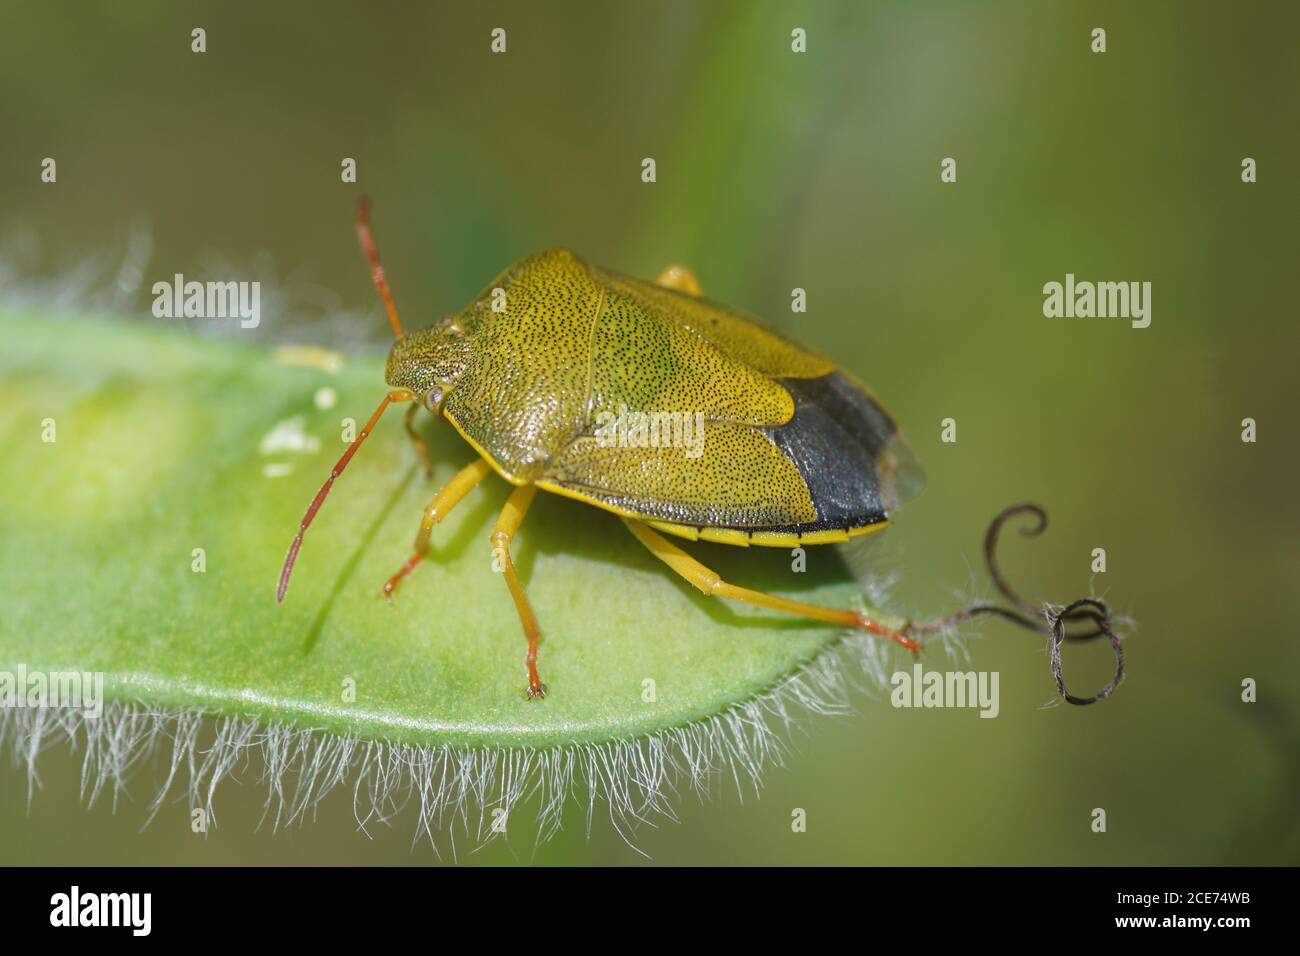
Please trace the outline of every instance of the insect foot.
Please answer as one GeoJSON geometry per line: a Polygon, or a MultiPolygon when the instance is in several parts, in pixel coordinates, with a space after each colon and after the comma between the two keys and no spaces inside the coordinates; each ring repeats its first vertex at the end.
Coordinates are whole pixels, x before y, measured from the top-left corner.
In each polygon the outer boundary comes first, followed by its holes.
{"type": "Polygon", "coordinates": [[[394,593],[397,587],[402,581],[420,562],[424,556],[423,552],[417,551],[386,581],[382,588],[382,594],[392,602],[394,593]]]}
{"type": "Polygon", "coordinates": [[[914,656],[919,655],[921,645],[904,634],[886,627],[872,620],[863,614],[855,612],[854,616],[859,627],[869,632],[894,641],[910,651],[914,656]]]}
{"type": "Polygon", "coordinates": [[[540,683],[535,686],[531,684],[527,689],[527,695],[529,700],[536,700],[545,699],[547,687],[544,683],[540,683]]]}

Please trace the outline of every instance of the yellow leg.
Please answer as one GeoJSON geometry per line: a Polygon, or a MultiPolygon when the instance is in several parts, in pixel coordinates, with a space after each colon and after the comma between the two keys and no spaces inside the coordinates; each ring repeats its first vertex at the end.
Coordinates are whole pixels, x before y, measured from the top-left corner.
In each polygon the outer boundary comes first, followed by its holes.
{"type": "Polygon", "coordinates": [[[420,562],[428,552],[432,528],[447,516],[453,507],[491,472],[491,466],[485,459],[479,458],[459,472],[441,489],[424,510],[421,526],[416,538],[415,552],[384,585],[383,593],[390,597],[397,586],[420,562]]]}
{"type": "Polygon", "coordinates": [[[790,600],[773,595],[736,586],[723,581],[717,573],[699,562],[640,521],[624,518],[624,522],[636,537],[657,557],[704,594],[751,603],[789,614],[824,621],[842,626],[860,628],[895,641],[914,652],[919,650],[918,644],[899,632],[889,629],[856,611],[834,609],[790,600]]]}
{"type": "Polygon", "coordinates": [[[421,407],[420,403],[414,403],[409,406],[404,419],[405,430],[416,449],[422,463],[426,477],[432,476],[432,465],[429,457],[427,444],[414,428],[414,420],[421,407]]]}
{"type": "Polygon", "coordinates": [[[491,538],[496,565],[503,574],[517,610],[528,644],[526,663],[529,679],[527,692],[529,699],[545,698],[546,687],[540,680],[536,666],[540,633],[536,618],[520,582],[509,553],[509,546],[523,520],[536,492],[536,485],[524,485],[516,488],[508,500],[499,517],[491,538]]]}
{"type": "Polygon", "coordinates": [[[667,266],[662,270],[656,281],[659,285],[697,297],[702,295],[702,289],[695,275],[690,269],[683,265],[674,263],[667,266]]]}

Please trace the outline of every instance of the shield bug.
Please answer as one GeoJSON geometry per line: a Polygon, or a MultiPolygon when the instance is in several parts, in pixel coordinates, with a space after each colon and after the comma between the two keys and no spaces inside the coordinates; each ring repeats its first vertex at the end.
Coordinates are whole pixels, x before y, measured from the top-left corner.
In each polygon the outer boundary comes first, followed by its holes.
{"type": "Polygon", "coordinates": [[[359,238],[396,336],[386,367],[388,393],[310,503],[282,567],[276,599],[282,601],[305,533],[339,475],[391,403],[409,403],[406,428],[428,469],[427,451],[411,424],[420,407],[447,420],[478,454],[425,507],[412,555],[382,587],[388,596],[428,553],[432,528],[472,489],[494,471],[514,487],[490,537],[527,639],[528,698],[545,697],[536,664],[540,628],[510,558],[510,546],[539,488],[615,513],[650,552],[704,593],[874,633],[916,651],[916,642],[859,612],[807,604],[729,583],[668,539],[788,548],[837,542],[884,529],[898,503],[919,488],[920,475],[894,422],[867,389],[847,372],[737,310],[705,299],[690,270],[670,265],[654,283],[607,271],[562,250],[535,254],[507,268],[461,312],[409,335],[402,329],[372,237],[365,200],[356,214],[359,238]]]}

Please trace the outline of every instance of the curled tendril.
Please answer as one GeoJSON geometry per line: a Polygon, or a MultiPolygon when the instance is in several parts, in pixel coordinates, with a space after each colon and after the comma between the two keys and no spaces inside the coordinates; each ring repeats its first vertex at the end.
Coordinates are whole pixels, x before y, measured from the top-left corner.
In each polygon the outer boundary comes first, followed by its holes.
{"type": "Polygon", "coordinates": [[[948,616],[909,624],[903,631],[907,634],[923,634],[936,632],[981,615],[995,615],[1051,639],[1051,670],[1061,697],[1071,704],[1088,705],[1107,698],[1122,680],[1124,669],[1123,647],[1112,629],[1110,609],[1102,600],[1082,597],[1060,610],[1041,614],[1039,607],[1026,600],[1013,590],[999,568],[996,555],[1001,530],[1008,520],[1023,514],[1037,518],[1034,526],[1021,528],[1022,537],[1038,537],[1047,527],[1047,513],[1037,504],[1023,503],[1006,508],[993,519],[985,535],[984,550],[990,576],[996,588],[1012,606],[1008,607],[985,601],[974,602],[948,616]],[[1061,647],[1062,643],[1092,640],[1102,636],[1109,640],[1116,659],[1115,674],[1109,683],[1092,697],[1078,698],[1066,690],[1061,663],[1061,647]],[[1067,630],[1067,625],[1074,625],[1074,630],[1067,630]]]}
{"type": "Polygon", "coordinates": [[[1110,610],[1102,601],[1092,598],[1082,598],[1073,602],[1060,612],[1052,617],[1051,626],[1052,636],[1051,665],[1054,678],[1060,695],[1071,704],[1088,705],[1106,698],[1114,691],[1122,679],[1124,670],[1124,656],[1122,646],[1110,625],[1110,610]],[[1061,646],[1065,638],[1064,623],[1073,614],[1081,614],[1086,609],[1086,615],[1095,620],[1098,634],[1103,634],[1108,638],[1116,659],[1116,671],[1111,680],[1095,696],[1080,698],[1069,693],[1065,687],[1061,662],[1061,646]]]}

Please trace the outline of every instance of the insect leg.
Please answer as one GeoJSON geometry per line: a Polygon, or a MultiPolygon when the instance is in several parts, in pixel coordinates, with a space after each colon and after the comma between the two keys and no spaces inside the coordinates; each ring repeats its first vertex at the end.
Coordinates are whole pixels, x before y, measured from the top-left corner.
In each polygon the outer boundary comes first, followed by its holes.
{"type": "Polygon", "coordinates": [[[755,604],[788,614],[820,620],[843,626],[859,628],[892,640],[914,652],[919,651],[919,644],[900,633],[885,627],[857,611],[835,609],[794,601],[766,593],[743,588],[723,581],[717,573],[699,562],[640,521],[624,518],[624,522],[634,535],[657,557],[704,594],[755,604]]]}
{"type": "Polygon", "coordinates": [[[503,509],[491,537],[494,556],[494,567],[503,573],[521,621],[528,643],[526,662],[529,678],[528,699],[545,698],[546,686],[541,683],[536,666],[540,632],[535,616],[516,573],[509,551],[509,546],[523,519],[535,495],[536,486],[531,484],[517,487],[503,509]]]}
{"type": "Polygon", "coordinates": [[[427,444],[414,428],[414,419],[421,406],[417,403],[409,406],[404,419],[405,430],[416,449],[422,463],[426,478],[432,475],[432,466],[429,456],[427,444]]]}
{"type": "Polygon", "coordinates": [[[420,528],[416,538],[415,551],[395,574],[390,577],[383,587],[383,594],[390,596],[402,579],[416,567],[428,552],[432,528],[447,516],[452,508],[491,472],[491,466],[485,459],[479,458],[460,471],[441,489],[424,510],[420,528]]]}
{"type": "Polygon", "coordinates": [[[684,265],[674,263],[665,267],[656,279],[658,285],[697,297],[702,295],[702,289],[694,273],[684,265]]]}

